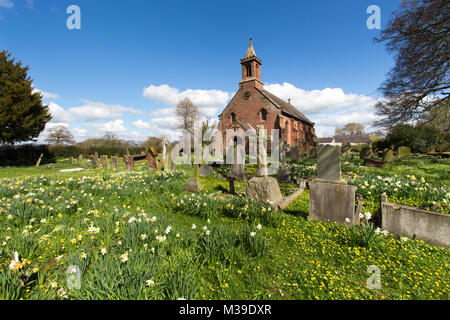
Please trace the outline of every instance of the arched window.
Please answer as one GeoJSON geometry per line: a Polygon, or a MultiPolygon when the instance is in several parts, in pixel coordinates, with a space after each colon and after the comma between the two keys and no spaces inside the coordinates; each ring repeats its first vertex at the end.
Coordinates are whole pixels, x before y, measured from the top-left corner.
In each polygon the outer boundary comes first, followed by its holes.
{"type": "Polygon", "coordinates": [[[267,111],[265,109],[261,109],[261,120],[263,121],[267,121],[267,111]]]}
{"type": "Polygon", "coordinates": [[[247,72],[247,77],[252,77],[252,71],[251,64],[247,64],[246,66],[247,72]]]}
{"type": "Polygon", "coordinates": [[[231,113],[231,118],[232,122],[235,122],[236,120],[236,114],[235,113],[231,113]]]}

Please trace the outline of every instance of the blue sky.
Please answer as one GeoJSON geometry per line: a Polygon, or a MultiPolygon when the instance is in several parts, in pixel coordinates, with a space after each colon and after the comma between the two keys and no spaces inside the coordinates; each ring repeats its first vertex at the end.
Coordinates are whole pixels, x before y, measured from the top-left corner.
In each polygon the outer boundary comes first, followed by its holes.
{"type": "Polygon", "coordinates": [[[174,108],[178,100],[187,96],[197,104],[203,117],[216,118],[237,90],[240,73],[240,59],[245,55],[251,35],[257,56],[262,60],[262,80],[268,90],[284,99],[291,98],[292,103],[315,122],[319,137],[333,134],[335,128],[352,121],[363,122],[368,128],[375,117],[372,106],[380,96],[375,92],[393,65],[393,58],[382,45],[372,40],[381,30],[368,30],[366,22],[370,15],[366,11],[371,4],[381,8],[381,28],[386,25],[392,12],[398,8],[400,0],[290,1],[184,1],[24,0],[0,0],[0,50],[6,49],[17,59],[30,66],[29,73],[37,90],[43,91],[54,118],[47,128],[60,124],[67,125],[79,141],[109,132],[126,139],[142,140],[148,135],[176,137],[174,108]],[[78,5],[81,10],[81,30],[69,30],[65,23],[70,15],[66,11],[69,5],[78,5]]]}

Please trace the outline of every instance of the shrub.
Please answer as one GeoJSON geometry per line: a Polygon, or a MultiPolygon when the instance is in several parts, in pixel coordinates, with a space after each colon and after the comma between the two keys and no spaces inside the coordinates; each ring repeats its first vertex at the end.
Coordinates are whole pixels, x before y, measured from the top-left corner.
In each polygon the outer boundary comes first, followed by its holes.
{"type": "Polygon", "coordinates": [[[56,163],[56,157],[54,153],[48,145],[25,144],[23,145],[6,145],[0,146],[0,166],[30,166],[35,165],[39,158],[42,153],[44,155],[41,161],[41,164],[56,163]]]}

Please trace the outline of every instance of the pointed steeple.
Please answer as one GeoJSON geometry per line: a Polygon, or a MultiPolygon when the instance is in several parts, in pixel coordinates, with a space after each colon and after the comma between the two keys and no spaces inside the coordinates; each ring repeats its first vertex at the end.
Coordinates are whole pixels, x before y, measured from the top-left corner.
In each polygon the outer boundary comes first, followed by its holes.
{"type": "Polygon", "coordinates": [[[257,58],[252,42],[252,38],[250,38],[250,44],[246,54],[242,60],[241,58],[242,63],[244,61],[252,60],[250,59],[255,59],[259,61],[261,63],[259,59],[257,58]]]}

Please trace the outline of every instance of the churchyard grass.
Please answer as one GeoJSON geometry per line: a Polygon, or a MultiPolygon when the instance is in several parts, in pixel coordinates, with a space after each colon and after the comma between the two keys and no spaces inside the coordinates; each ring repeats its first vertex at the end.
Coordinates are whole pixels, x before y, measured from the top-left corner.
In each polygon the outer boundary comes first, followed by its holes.
{"type": "MultiPolygon", "coordinates": [[[[450,252],[415,240],[398,239],[375,230],[367,232],[372,242],[359,242],[358,230],[329,223],[307,221],[309,196],[307,191],[282,212],[276,212],[271,206],[219,192],[228,189],[228,182],[211,177],[201,178],[204,189],[202,193],[193,195],[184,191],[184,186],[192,173],[192,168],[183,165],[170,174],[145,171],[145,165],[138,165],[136,171],[93,169],[78,172],[60,173],[61,168],[0,168],[0,299],[303,299],[450,299],[450,252]],[[381,273],[381,289],[369,289],[366,282],[371,275],[367,271],[370,266],[377,266],[381,273]],[[68,287],[68,266],[77,266],[81,272],[80,289],[68,287]]],[[[429,159],[421,160],[424,164],[413,169],[412,160],[398,163],[403,167],[396,178],[421,182],[422,176],[434,186],[444,177],[443,186],[448,186],[445,174],[434,172],[449,165],[445,161],[434,163],[429,159]],[[417,170],[421,170],[427,174],[420,176],[417,170]]],[[[374,172],[375,179],[394,177],[395,163],[391,167],[374,172]]],[[[245,191],[245,182],[236,182],[239,193],[245,191]]],[[[358,179],[369,173],[357,171],[352,168],[358,179]]],[[[59,161],[54,167],[69,167],[59,161]]]]}

